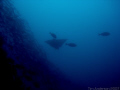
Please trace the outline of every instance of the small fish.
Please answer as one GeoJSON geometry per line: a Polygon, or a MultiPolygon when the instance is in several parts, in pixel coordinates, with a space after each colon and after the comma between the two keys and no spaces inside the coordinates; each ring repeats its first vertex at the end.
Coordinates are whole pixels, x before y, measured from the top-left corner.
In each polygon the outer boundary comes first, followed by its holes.
{"type": "Polygon", "coordinates": [[[74,43],[67,43],[65,44],[71,47],[75,47],[78,46],[74,43]]]}
{"type": "Polygon", "coordinates": [[[104,33],[100,33],[99,35],[104,36],[109,36],[111,34],[108,32],[102,32],[104,33]]]}
{"type": "Polygon", "coordinates": [[[50,32],[49,34],[54,38],[56,39],[57,37],[55,34],[50,32]]]}

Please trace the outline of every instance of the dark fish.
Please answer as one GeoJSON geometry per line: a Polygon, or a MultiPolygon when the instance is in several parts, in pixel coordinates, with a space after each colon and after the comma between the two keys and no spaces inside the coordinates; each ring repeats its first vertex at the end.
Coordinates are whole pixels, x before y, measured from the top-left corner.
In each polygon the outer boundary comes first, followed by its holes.
{"type": "Polygon", "coordinates": [[[49,40],[45,41],[47,44],[56,49],[58,49],[65,43],[67,39],[52,39],[54,40],[49,40]]]}
{"type": "Polygon", "coordinates": [[[104,36],[109,36],[111,34],[108,32],[102,32],[104,33],[100,33],[99,35],[104,36]]]}
{"type": "Polygon", "coordinates": [[[74,43],[67,43],[65,44],[71,47],[75,47],[78,46],[74,43]]]}
{"type": "Polygon", "coordinates": [[[56,39],[57,37],[55,34],[50,32],[49,34],[54,38],[56,39]]]}

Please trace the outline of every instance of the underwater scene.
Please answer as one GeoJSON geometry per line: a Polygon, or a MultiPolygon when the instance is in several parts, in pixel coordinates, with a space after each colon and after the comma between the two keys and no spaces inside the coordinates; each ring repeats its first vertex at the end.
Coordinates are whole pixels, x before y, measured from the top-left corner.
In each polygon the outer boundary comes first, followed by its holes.
{"type": "Polygon", "coordinates": [[[2,69],[6,72],[2,74],[5,79],[1,82],[5,81],[7,83],[2,83],[7,86],[4,89],[8,87],[12,90],[120,90],[120,0],[0,0],[0,59],[2,63],[6,69],[2,69]]]}

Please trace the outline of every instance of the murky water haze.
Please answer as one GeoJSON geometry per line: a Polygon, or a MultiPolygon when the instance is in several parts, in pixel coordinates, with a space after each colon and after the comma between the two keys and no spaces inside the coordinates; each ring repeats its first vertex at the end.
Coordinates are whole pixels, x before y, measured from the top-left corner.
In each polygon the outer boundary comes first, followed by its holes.
{"type": "Polygon", "coordinates": [[[23,18],[28,22],[33,33],[36,39],[43,47],[47,54],[48,59],[59,68],[70,78],[75,81],[80,82],[82,82],[89,85],[89,84],[93,85],[90,83],[96,84],[100,84],[109,83],[113,82],[113,86],[118,85],[116,84],[120,83],[118,80],[120,75],[119,67],[120,68],[119,64],[120,62],[120,27],[120,1],[116,0],[91,0],[78,0],[56,0],[13,0],[13,2],[16,8],[20,13],[23,18]],[[72,42],[78,45],[76,46],[78,47],[68,47],[68,46],[64,44],[59,50],[56,50],[44,42],[47,40],[52,39],[52,38],[48,32],[52,32],[56,34],[58,39],[68,39],[66,43],[72,42]],[[106,36],[106,37],[97,35],[100,33],[105,32],[110,32],[110,36],[106,36]]]}

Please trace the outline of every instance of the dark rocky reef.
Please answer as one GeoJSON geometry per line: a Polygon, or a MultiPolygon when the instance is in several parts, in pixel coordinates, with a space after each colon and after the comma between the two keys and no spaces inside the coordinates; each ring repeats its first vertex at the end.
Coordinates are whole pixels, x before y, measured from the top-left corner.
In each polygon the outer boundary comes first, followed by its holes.
{"type": "Polygon", "coordinates": [[[70,81],[55,67],[48,61],[46,55],[40,46],[35,40],[26,22],[22,19],[21,19],[19,14],[12,4],[11,4],[10,0],[0,0],[0,48],[1,74],[2,75],[0,81],[2,83],[0,89],[0,90],[4,90],[1,88],[5,88],[3,89],[6,90],[9,88],[9,90],[80,90],[81,88],[70,81]]]}

